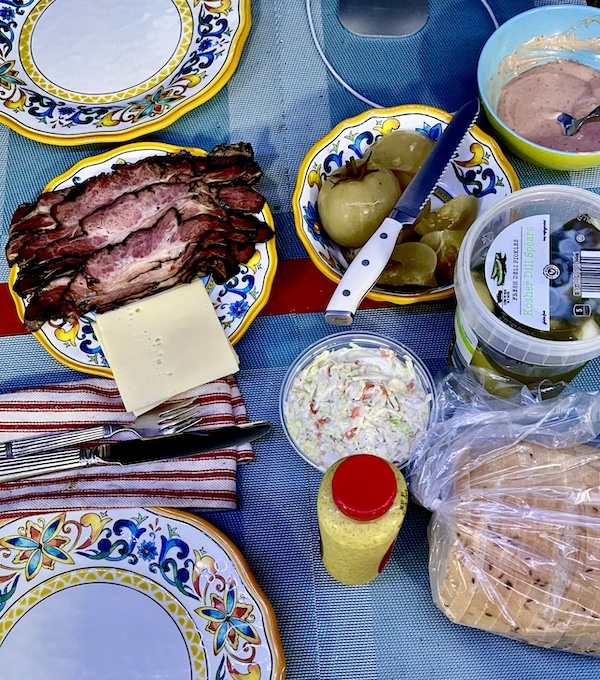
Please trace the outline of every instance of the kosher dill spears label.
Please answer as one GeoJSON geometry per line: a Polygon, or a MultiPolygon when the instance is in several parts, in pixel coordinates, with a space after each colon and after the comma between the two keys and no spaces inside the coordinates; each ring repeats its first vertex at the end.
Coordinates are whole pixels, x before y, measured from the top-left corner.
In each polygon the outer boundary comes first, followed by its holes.
{"type": "Polygon", "coordinates": [[[550,216],[542,214],[522,218],[509,225],[495,237],[487,253],[485,261],[485,280],[493,299],[506,314],[522,325],[541,331],[548,331],[550,327],[550,281],[560,274],[550,260],[550,216]]]}

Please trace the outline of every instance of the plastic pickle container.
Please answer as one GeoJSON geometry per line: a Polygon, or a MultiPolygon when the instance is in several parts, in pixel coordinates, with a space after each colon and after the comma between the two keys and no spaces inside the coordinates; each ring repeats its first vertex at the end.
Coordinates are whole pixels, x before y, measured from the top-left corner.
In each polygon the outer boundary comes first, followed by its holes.
{"type": "Polygon", "coordinates": [[[338,461],[328,468],[325,473],[318,492],[317,507],[323,565],[334,579],[348,585],[361,585],[373,580],[384,568],[390,556],[407,510],[408,492],[405,480],[399,469],[384,459],[370,454],[354,454],[338,461]]]}
{"type": "Polygon", "coordinates": [[[562,185],[547,185],[520,190],[503,199],[477,219],[468,231],[460,250],[455,272],[455,288],[457,303],[454,340],[449,361],[458,367],[471,366],[487,390],[500,396],[510,396],[512,390],[523,385],[550,397],[575,376],[587,362],[600,355],[600,197],[590,191],[562,185]]]}

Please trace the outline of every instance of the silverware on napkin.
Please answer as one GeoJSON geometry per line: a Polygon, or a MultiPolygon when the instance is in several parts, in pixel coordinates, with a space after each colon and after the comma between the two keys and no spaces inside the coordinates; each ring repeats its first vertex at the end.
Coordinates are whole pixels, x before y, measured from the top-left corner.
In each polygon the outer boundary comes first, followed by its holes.
{"type": "Polygon", "coordinates": [[[463,106],[454,116],[399,199],[391,213],[365,244],[347,269],[329,301],[325,314],[325,320],[332,325],[346,326],[351,324],[359,304],[376,282],[390,259],[400,233],[411,226],[417,218],[464,137],[479,115],[479,99],[473,99],[463,106]]]}
{"type": "Polygon", "coordinates": [[[127,432],[137,437],[148,437],[181,433],[188,429],[197,425],[201,420],[202,406],[193,398],[172,404],[162,405],[136,418],[133,422],[124,424],[108,424],[54,433],[47,435],[39,435],[0,443],[0,461],[5,458],[12,459],[39,453],[70,448],[89,442],[110,437],[121,432],[127,432]]]}
{"type": "Polygon", "coordinates": [[[258,421],[239,425],[230,425],[180,434],[166,435],[131,440],[110,442],[104,441],[94,442],[87,446],[31,455],[15,459],[0,460],[0,482],[14,481],[44,474],[52,473],[90,466],[110,464],[127,465],[178,458],[219,449],[229,448],[258,439],[266,434],[271,428],[269,421],[258,421]]]}

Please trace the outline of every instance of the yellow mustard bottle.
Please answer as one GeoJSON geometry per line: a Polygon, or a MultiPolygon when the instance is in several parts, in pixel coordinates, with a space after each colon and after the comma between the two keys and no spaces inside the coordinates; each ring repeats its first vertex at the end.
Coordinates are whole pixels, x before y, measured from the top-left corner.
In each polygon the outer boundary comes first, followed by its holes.
{"type": "Polygon", "coordinates": [[[406,513],[408,501],[407,485],[401,472],[386,460],[370,454],[355,454],[336,462],[326,471],[319,489],[317,500],[317,511],[321,540],[322,559],[325,567],[332,577],[344,584],[353,585],[363,584],[375,579],[387,563],[406,513]]]}

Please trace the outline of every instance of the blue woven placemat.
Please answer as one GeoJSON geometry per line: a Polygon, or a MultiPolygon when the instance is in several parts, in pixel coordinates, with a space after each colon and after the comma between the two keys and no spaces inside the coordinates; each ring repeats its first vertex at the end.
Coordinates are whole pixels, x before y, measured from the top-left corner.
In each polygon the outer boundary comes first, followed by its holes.
{"type": "MultiPolygon", "coordinates": [[[[278,392],[287,367],[304,347],[334,331],[319,314],[258,317],[237,347],[242,360],[239,381],[251,418],[267,418],[274,424],[273,433],[256,444],[257,461],[239,471],[240,508],[237,512],[203,513],[238,545],[275,609],[287,659],[289,680],[489,680],[594,679],[600,676],[600,660],[544,650],[452,624],[433,606],[429,590],[426,533],[428,513],[413,503],[388,567],[373,584],[353,588],[340,586],[326,574],[320,560],[315,504],[320,475],[297,457],[285,440],[278,418],[278,392]]],[[[255,0],[252,4],[253,26],[239,66],[227,86],[215,97],[149,139],[209,149],[220,142],[251,141],[265,174],[260,186],[275,216],[280,258],[306,257],[304,249],[295,234],[290,203],[297,170],[306,151],[338,122],[369,107],[346,90],[327,70],[312,41],[305,2],[284,0],[255,0]]],[[[385,105],[418,102],[453,110],[475,94],[475,70],[478,54],[494,26],[482,0],[430,0],[430,19],[422,33],[406,39],[362,39],[343,31],[336,19],[337,1],[314,0],[310,3],[316,34],[326,56],[344,80],[370,100],[385,105]]],[[[105,150],[103,145],[66,148],[38,144],[0,126],[0,197],[3,243],[10,216],[20,202],[34,199],[47,181],[85,156],[105,150]]],[[[445,366],[451,338],[453,303],[441,303],[360,312],[353,327],[379,332],[403,341],[420,355],[434,374],[445,366]]],[[[0,390],[77,378],[77,374],[51,359],[32,337],[0,338],[0,390]]],[[[575,173],[543,171],[511,157],[523,186],[545,183],[575,184],[599,192],[600,170],[575,173]]],[[[489,7],[500,22],[521,11],[543,3],[524,0],[489,0],[489,7]]],[[[584,389],[599,389],[600,362],[595,361],[582,372],[575,383],[584,389]]],[[[0,281],[7,278],[8,268],[0,257],[0,281]]]]}

